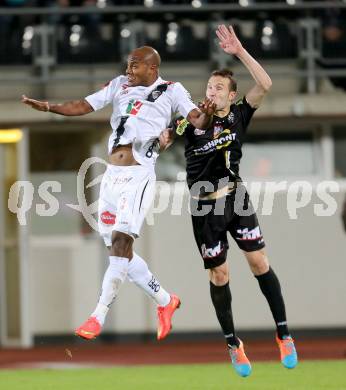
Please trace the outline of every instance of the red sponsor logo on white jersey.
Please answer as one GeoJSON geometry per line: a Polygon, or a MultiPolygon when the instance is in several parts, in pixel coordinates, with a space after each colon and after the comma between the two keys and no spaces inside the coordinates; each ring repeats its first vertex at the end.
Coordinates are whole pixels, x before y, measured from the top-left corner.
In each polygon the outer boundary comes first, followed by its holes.
{"type": "Polygon", "coordinates": [[[104,211],[100,216],[101,221],[105,224],[108,225],[114,225],[116,221],[116,216],[108,211],[104,211]]]}

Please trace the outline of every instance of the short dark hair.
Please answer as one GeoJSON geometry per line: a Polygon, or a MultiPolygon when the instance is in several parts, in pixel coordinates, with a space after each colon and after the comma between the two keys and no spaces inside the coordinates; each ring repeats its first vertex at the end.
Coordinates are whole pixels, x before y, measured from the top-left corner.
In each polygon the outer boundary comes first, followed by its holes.
{"type": "Polygon", "coordinates": [[[225,69],[218,70],[214,70],[211,74],[211,76],[219,76],[225,78],[226,78],[230,81],[230,85],[229,87],[230,91],[237,91],[237,83],[235,79],[233,77],[233,73],[231,70],[224,68],[225,69]]]}

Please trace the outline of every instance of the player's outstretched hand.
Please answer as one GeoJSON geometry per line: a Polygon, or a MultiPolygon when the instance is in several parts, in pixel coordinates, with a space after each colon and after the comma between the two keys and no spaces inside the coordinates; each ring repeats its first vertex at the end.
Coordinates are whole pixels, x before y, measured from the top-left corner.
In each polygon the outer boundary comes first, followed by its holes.
{"type": "Polygon", "coordinates": [[[216,105],[211,99],[207,98],[205,98],[202,102],[198,104],[199,109],[205,114],[209,116],[215,115],[214,114],[216,110],[216,105]]]}
{"type": "Polygon", "coordinates": [[[243,48],[241,43],[237,37],[232,26],[229,26],[228,28],[224,25],[219,25],[217,30],[216,31],[216,35],[218,36],[219,40],[219,44],[220,46],[226,53],[234,55],[238,55],[243,48]]]}
{"type": "Polygon", "coordinates": [[[160,151],[163,151],[167,149],[173,142],[174,134],[173,129],[169,128],[167,128],[160,133],[159,138],[160,147],[160,151]]]}
{"type": "Polygon", "coordinates": [[[26,104],[30,106],[34,109],[45,112],[49,111],[49,105],[48,101],[40,101],[29,98],[24,95],[22,95],[22,103],[26,104]]]}

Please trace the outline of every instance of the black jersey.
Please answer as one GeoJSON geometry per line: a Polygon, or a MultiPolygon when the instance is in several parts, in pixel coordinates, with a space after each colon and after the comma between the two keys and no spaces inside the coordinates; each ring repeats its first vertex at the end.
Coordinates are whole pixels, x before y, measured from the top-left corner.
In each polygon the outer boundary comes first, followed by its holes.
{"type": "Polygon", "coordinates": [[[195,182],[208,181],[214,185],[215,190],[220,179],[227,177],[230,182],[241,180],[239,174],[239,165],[242,154],[242,146],[246,130],[255,110],[247,103],[245,96],[236,103],[231,105],[229,114],[223,118],[214,115],[211,126],[206,130],[197,129],[191,124],[185,120],[180,120],[176,125],[176,132],[180,135],[185,134],[185,154],[186,160],[187,182],[189,189],[195,182]]]}

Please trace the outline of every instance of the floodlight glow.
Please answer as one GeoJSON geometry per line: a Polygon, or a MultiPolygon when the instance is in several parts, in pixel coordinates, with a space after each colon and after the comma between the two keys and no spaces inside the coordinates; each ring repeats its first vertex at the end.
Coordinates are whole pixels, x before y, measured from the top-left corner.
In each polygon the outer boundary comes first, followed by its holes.
{"type": "Polygon", "coordinates": [[[107,4],[106,0],[98,0],[96,4],[97,7],[100,8],[105,8],[107,4]]]}
{"type": "Polygon", "coordinates": [[[131,34],[131,31],[129,29],[125,28],[121,30],[120,34],[122,38],[129,38],[131,34]]]}
{"type": "Polygon", "coordinates": [[[192,7],[196,8],[200,8],[202,6],[202,2],[199,0],[193,0],[191,3],[192,7]]]}
{"type": "Polygon", "coordinates": [[[249,1],[247,0],[239,0],[239,5],[243,7],[245,7],[249,6],[249,1]]]}

